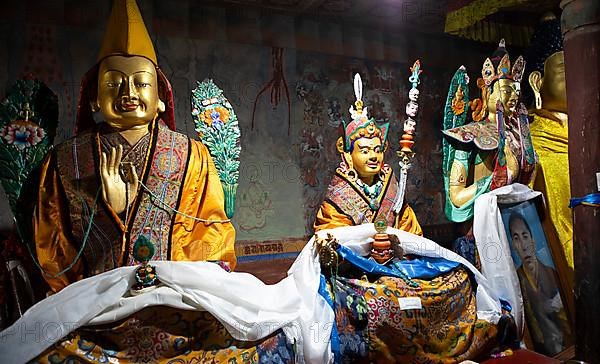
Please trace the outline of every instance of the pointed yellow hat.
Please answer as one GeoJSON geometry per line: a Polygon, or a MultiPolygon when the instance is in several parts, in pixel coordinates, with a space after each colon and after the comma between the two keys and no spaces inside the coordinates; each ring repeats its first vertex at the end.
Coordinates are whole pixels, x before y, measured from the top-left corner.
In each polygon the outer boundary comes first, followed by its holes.
{"type": "Polygon", "coordinates": [[[157,57],[151,40],[138,7],[135,0],[115,0],[111,12],[100,52],[98,58],[99,61],[108,56],[115,55],[140,56],[147,58],[157,65],[157,57]]]}

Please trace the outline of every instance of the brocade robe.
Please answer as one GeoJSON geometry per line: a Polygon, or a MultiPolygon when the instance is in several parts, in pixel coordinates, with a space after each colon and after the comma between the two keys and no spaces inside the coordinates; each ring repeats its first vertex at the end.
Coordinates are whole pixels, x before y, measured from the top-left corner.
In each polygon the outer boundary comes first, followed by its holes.
{"type": "Polygon", "coordinates": [[[93,131],[83,133],[56,146],[42,165],[37,208],[34,217],[34,235],[38,260],[46,273],[45,278],[53,291],[57,292],[72,282],[121,266],[137,264],[131,255],[133,245],[139,236],[144,235],[156,246],[152,260],[223,260],[234,268],[236,261],[234,250],[235,230],[230,222],[205,223],[194,219],[215,220],[226,220],[223,190],[212,159],[206,147],[201,143],[169,129],[163,122],[154,122],[149,134],[132,147],[117,133],[106,133],[101,126],[93,131]],[[99,170],[100,151],[108,151],[119,143],[124,145],[122,162],[133,162],[141,182],[136,196],[124,213],[118,214],[103,200],[99,170]]]}
{"type": "Polygon", "coordinates": [[[398,192],[398,183],[391,170],[385,175],[381,192],[377,199],[377,203],[374,207],[369,199],[356,183],[349,180],[340,173],[336,173],[329,185],[326,196],[318,211],[314,225],[315,231],[343,226],[350,226],[373,222],[380,217],[384,217],[388,225],[418,235],[422,235],[422,229],[411,207],[406,202],[398,214],[393,211],[394,202],[398,192]]]}

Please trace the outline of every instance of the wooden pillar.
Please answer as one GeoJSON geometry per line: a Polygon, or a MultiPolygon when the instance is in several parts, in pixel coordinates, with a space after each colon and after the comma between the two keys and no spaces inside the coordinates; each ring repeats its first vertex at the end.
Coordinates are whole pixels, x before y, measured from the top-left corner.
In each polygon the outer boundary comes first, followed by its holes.
{"type": "MultiPolygon", "coordinates": [[[[574,198],[597,192],[596,173],[600,171],[600,0],[563,0],[560,5],[563,10],[561,19],[564,43],[569,123],[569,154],[571,193],[574,198]]],[[[591,363],[597,363],[600,357],[600,208],[580,206],[574,208],[574,250],[575,280],[574,284],[576,319],[576,358],[591,363]]]]}

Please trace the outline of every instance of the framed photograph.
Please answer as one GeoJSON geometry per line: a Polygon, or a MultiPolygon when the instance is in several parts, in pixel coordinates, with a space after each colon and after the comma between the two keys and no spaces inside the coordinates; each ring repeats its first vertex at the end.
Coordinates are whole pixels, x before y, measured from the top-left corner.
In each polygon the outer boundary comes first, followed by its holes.
{"type": "Polygon", "coordinates": [[[503,221],[510,247],[512,257],[520,283],[525,312],[525,320],[535,351],[553,357],[573,344],[572,329],[566,308],[565,289],[561,285],[556,262],[549,245],[545,234],[534,202],[531,200],[516,204],[500,206],[503,221]]]}

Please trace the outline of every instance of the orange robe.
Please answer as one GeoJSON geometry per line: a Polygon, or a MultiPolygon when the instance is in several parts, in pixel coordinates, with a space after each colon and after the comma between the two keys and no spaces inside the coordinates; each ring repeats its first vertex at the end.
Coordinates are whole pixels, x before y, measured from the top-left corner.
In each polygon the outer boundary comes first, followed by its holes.
{"type": "Polygon", "coordinates": [[[235,230],[230,222],[204,222],[193,219],[214,220],[226,220],[222,186],[210,154],[203,144],[171,130],[158,121],[152,128],[145,158],[141,159],[142,171],[137,169],[141,184],[136,198],[130,203],[128,211],[118,215],[103,201],[99,176],[99,158],[102,138],[98,132],[83,133],[58,145],[48,157],[42,167],[37,207],[34,216],[34,235],[38,259],[52,290],[56,292],[73,282],[120,266],[136,264],[131,253],[134,241],[141,235],[146,235],[155,246],[154,260],[219,260],[227,262],[233,270],[236,263],[234,248],[235,230]]]}
{"type": "Polygon", "coordinates": [[[384,177],[382,190],[375,206],[371,205],[368,198],[355,183],[350,181],[341,174],[336,174],[330,184],[324,201],[319,208],[314,225],[315,231],[343,226],[352,226],[364,223],[374,222],[377,218],[382,217],[387,220],[388,225],[417,235],[423,236],[421,227],[412,208],[406,202],[397,215],[392,209],[394,200],[398,192],[397,180],[391,171],[384,177]]]}

